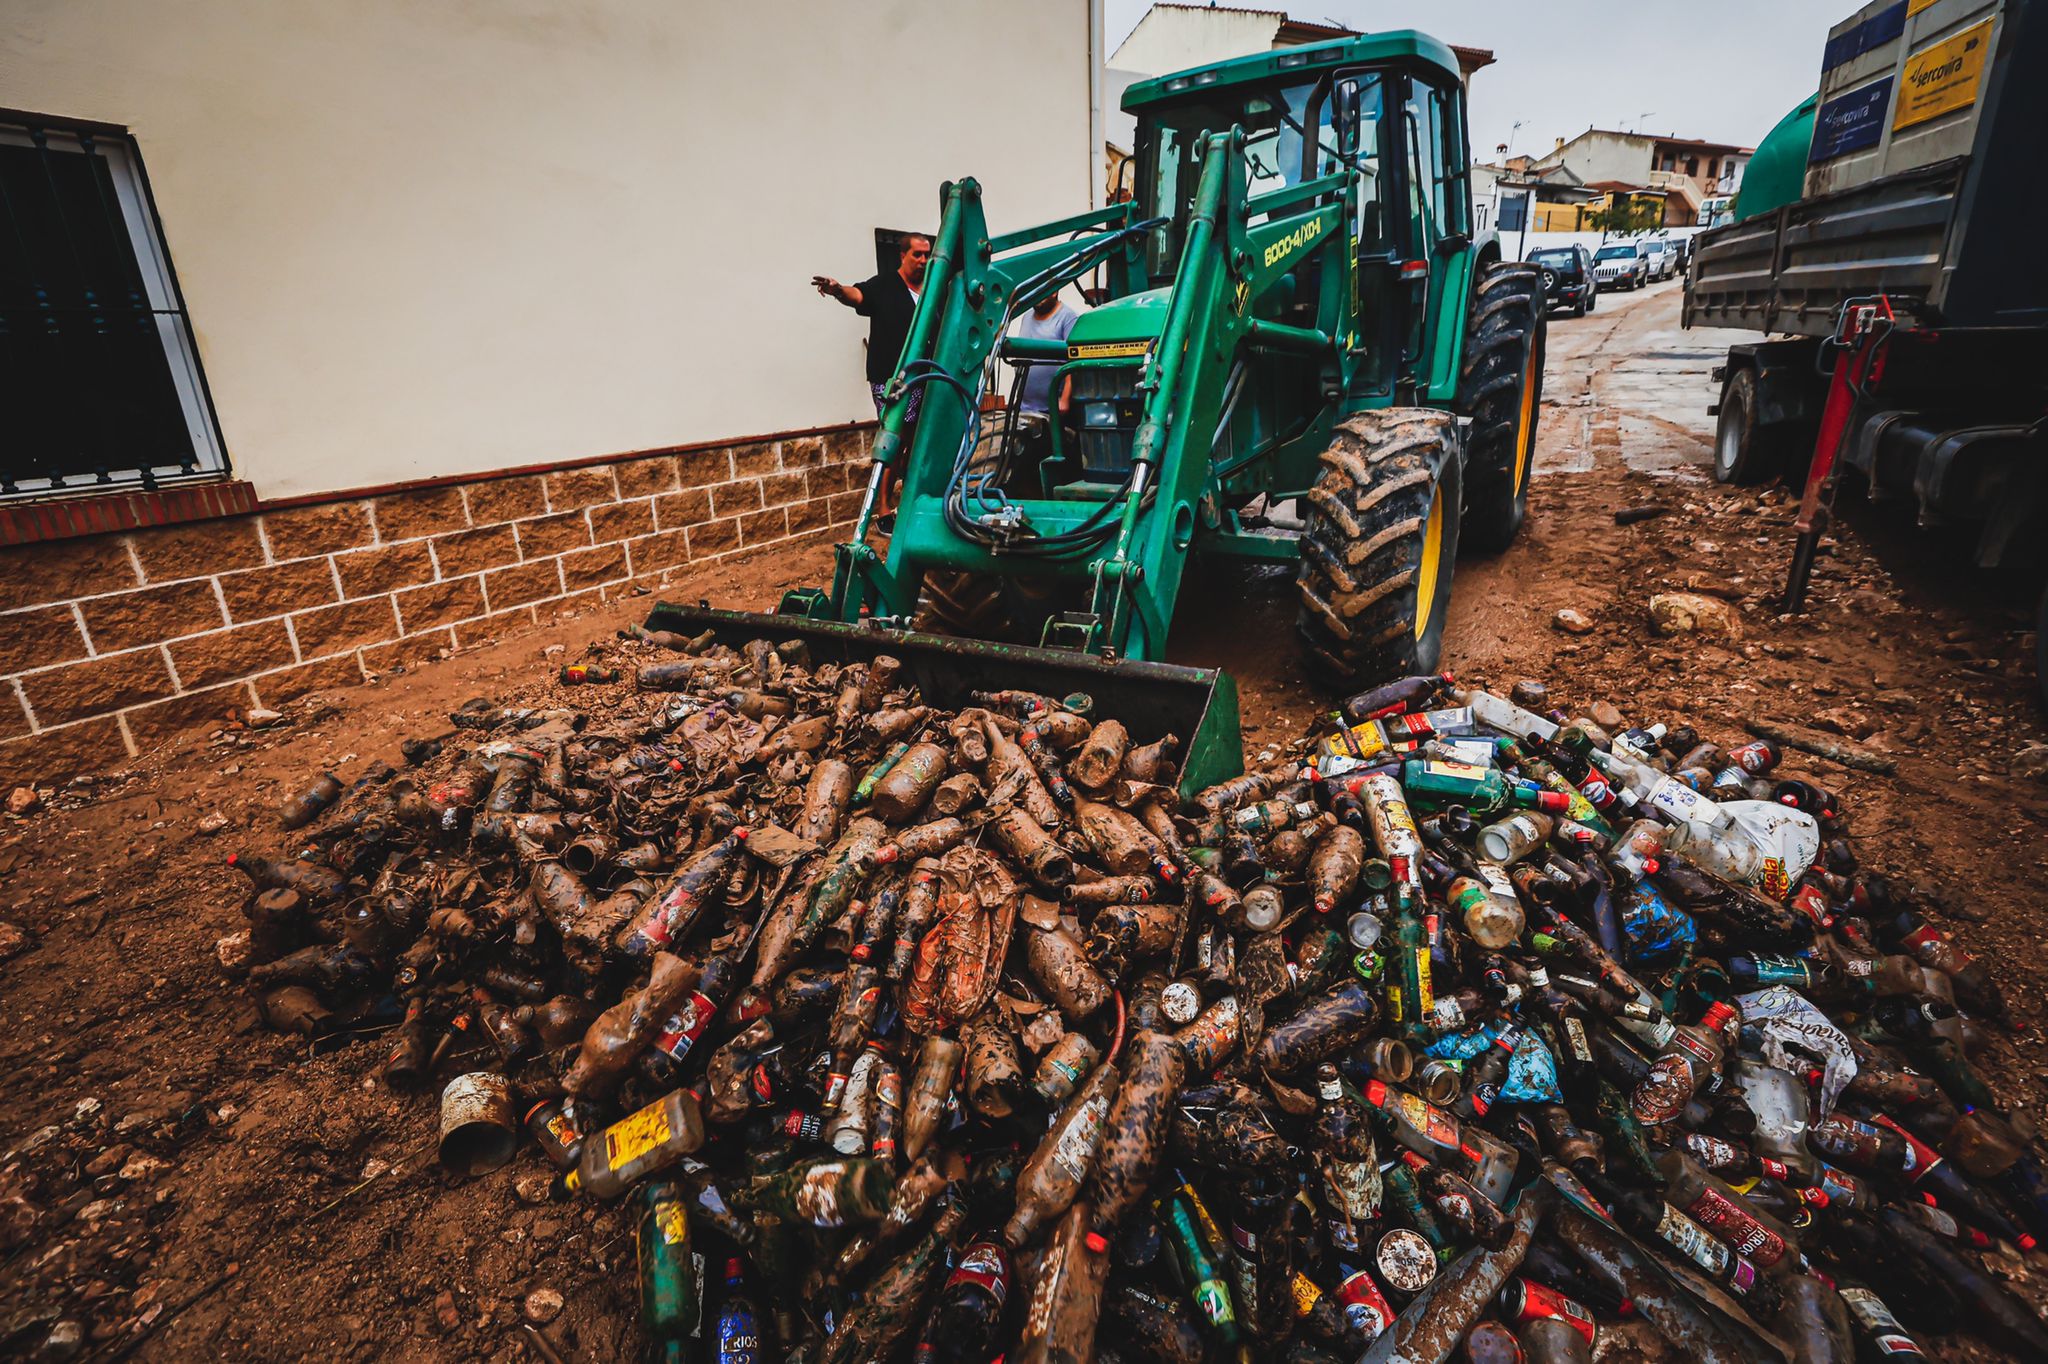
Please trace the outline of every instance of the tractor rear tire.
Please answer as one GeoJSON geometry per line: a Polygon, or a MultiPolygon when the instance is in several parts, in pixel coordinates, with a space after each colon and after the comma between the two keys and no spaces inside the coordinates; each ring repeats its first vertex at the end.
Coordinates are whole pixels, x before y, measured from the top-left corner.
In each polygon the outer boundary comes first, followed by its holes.
{"type": "Polygon", "coordinates": [[[1392,408],[1363,413],[1340,424],[1320,461],[1324,467],[1306,498],[1297,581],[1301,602],[1297,626],[1309,674],[1334,690],[1353,690],[1395,677],[1437,671],[1459,539],[1462,469],[1454,416],[1436,409],[1392,408]]]}
{"type": "Polygon", "coordinates": [[[1474,294],[1459,389],[1459,411],[1469,418],[1462,539],[1467,548],[1489,553],[1506,549],[1525,521],[1528,489],[1534,465],[1547,332],[1539,273],[1529,265],[1504,263],[1490,266],[1483,273],[1474,294]]]}

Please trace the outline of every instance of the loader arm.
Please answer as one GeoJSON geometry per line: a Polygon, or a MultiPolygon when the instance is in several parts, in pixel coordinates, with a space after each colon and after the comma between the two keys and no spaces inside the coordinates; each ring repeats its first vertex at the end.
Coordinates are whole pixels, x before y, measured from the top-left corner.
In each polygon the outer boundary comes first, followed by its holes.
{"type": "Polygon", "coordinates": [[[993,239],[987,237],[978,186],[971,178],[950,186],[923,293],[897,373],[889,385],[868,484],[850,540],[839,546],[832,591],[791,593],[781,609],[813,618],[907,624],[928,566],[1005,575],[1050,544],[1067,545],[1088,565],[1089,605],[1049,623],[1045,644],[1085,652],[1145,659],[1161,658],[1199,509],[1221,484],[1212,461],[1233,369],[1255,350],[1288,353],[1316,372],[1329,423],[1347,377],[1344,301],[1350,296],[1350,254],[1326,248],[1343,241],[1349,175],[1333,174],[1247,200],[1243,132],[1234,129],[1207,138],[1187,233],[1156,342],[1148,343],[1138,388],[1142,409],[1128,481],[1105,501],[1031,500],[1008,504],[1032,528],[1030,537],[994,547],[962,538],[939,515],[905,511],[884,558],[868,540],[887,471],[903,468],[905,509],[944,506],[976,427],[985,364],[1000,346],[1008,358],[1059,359],[1045,344],[1003,339],[1010,320],[1038,299],[1106,263],[1113,298],[1141,290],[1142,239],[1153,224],[1132,223],[1129,204],[993,239]],[[1277,283],[1320,255],[1328,262],[1312,304],[1318,327],[1299,327],[1257,317],[1259,303],[1277,283]],[[922,391],[920,419],[905,437],[909,397],[922,391]]]}
{"type": "Polygon", "coordinates": [[[974,437],[984,368],[1014,315],[1101,265],[1109,271],[1111,293],[1130,292],[1138,278],[1141,233],[1132,226],[1133,205],[1120,204],[1002,236],[989,236],[977,181],[967,178],[943,187],[944,209],[921,296],[898,368],[887,387],[866,487],[849,540],[837,546],[834,581],[828,594],[810,590],[789,593],[780,610],[809,618],[906,624],[917,594],[917,569],[906,570],[895,545],[887,562],[870,541],[877,504],[887,480],[901,469],[906,500],[930,488],[939,496],[965,441],[974,437]],[[913,395],[920,395],[921,412],[914,426],[907,421],[913,395]]]}

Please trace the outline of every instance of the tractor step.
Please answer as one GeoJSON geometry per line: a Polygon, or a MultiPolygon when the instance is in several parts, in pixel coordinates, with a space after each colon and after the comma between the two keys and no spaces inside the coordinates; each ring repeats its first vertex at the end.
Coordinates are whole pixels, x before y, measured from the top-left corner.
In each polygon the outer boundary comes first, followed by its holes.
{"type": "Polygon", "coordinates": [[[971,705],[971,692],[1018,688],[1060,697],[1079,691],[1093,697],[1093,717],[1120,719],[1134,737],[1145,742],[1170,732],[1183,741],[1180,790],[1187,795],[1243,772],[1237,691],[1234,680],[1222,670],[1124,659],[1108,659],[1065,651],[773,614],[657,603],[645,627],[693,637],[710,631],[715,641],[737,648],[753,639],[802,640],[819,662],[864,662],[884,653],[898,658],[928,704],[951,710],[971,705]]]}

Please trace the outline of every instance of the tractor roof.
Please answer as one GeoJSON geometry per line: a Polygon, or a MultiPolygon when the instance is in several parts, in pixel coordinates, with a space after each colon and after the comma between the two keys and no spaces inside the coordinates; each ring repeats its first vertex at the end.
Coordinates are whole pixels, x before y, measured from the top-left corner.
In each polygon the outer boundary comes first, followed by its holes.
{"type": "Polygon", "coordinates": [[[1121,108],[1130,113],[1198,91],[1288,78],[1334,66],[1408,60],[1433,66],[1452,80],[1460,79],[1460,67],[1451,48],[1436,38],[1413,30],[1397,30],[1274,49],[1190,69],[1132,84],[1124,95],[1121,108]]]}

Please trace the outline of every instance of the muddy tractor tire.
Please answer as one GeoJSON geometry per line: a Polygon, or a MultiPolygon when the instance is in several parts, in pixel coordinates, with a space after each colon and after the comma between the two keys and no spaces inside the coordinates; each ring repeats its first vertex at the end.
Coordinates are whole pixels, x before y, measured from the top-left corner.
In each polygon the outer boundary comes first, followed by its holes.
{"type": "Polygon", "coordinates": [[[1053,582],[937,568],[924,571],[912,624],[915,630],[964,638],[1038,645],[1046,620],[1058,610],[1060,601],[1053,582]]]}
{"type": "Polygon", "coordinates": [[[1320,460],[1323,468],[1307,497],[1296,582],[1301,601],[1297,625],[1307,669],[1317,681],[1335,689],[1355,689],[1393,677],[1437,670],[1459,540],[1462,464],[1454,415],[1435,409],[1391,408],[1360,414],[1341,423],[1320,460]]]}
{"type": "Polygon", "coordinates": [[[1547,332],[1543,291],[1536,267],[1505,262],[1487,267],[1475,289],[1460,381],[1458,409],[1469,418],[1462,537],[1465,548],[1491,553],[1507,548],[1526,518],[1528,488],[1534,465],[1547,332]]]}
{"type": "Polygon", "coordinates": [[[924,574],[912,627],[920,631],[977,639],[1003,639],[1011,625],[999,578],[965,571],[927,569],[924,574]]]}

